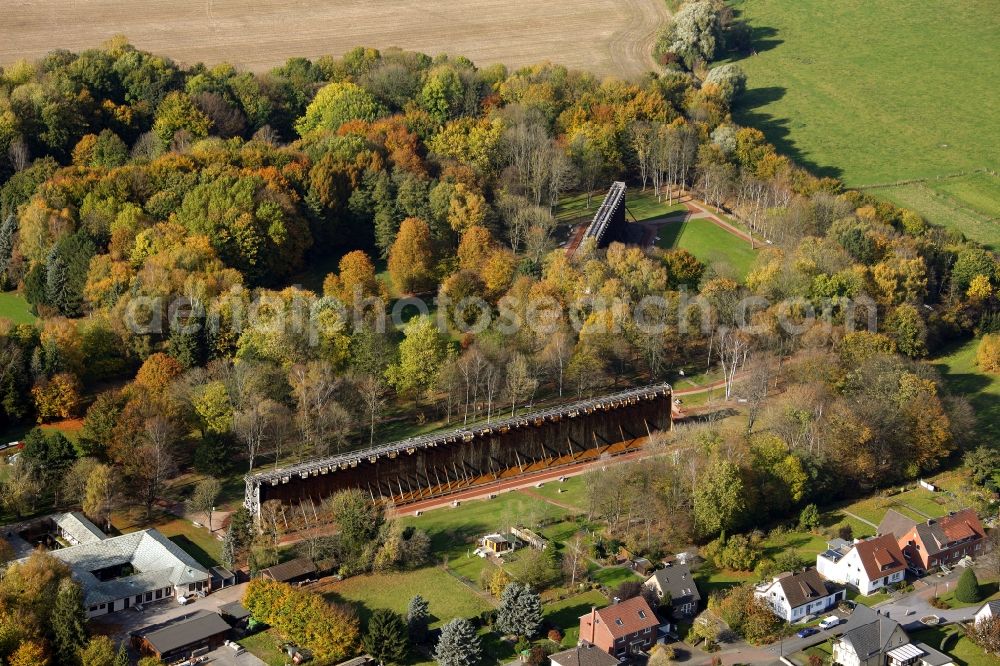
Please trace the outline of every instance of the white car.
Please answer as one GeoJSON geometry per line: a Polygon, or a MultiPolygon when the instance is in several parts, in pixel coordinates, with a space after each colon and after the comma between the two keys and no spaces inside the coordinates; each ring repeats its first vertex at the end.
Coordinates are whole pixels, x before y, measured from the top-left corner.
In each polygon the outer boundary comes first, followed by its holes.
{"type": "Polygon", "coordinates": [[[181,595],[176,597],[178,604],[183,605],[190,603],[194,599],[183,595],[181,595]]]}
{"type": "Polygon", "coordinates": [[[821,621],[818,625],[819,629],[827,630],[831,629],[839,625],[842,620],[836,616],[829,616],[821,621]]]}

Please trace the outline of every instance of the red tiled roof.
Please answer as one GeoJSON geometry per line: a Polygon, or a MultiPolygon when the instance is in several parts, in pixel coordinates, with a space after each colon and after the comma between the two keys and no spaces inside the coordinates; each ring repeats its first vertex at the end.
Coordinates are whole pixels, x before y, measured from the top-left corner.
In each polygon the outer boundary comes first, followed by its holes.
{"type": "Polygon", "coordinates": [[[967,508],[950,515],[940,518],[938,522],[949,542],[954,542],[969,538],[973,538],[984,534],[982,526],[974,510],[970,508],[967,508]]]}
{"type": "Polygon", "coordinates": [[[859,542],[855,545],[863,565],[868,579],[872,580],[893,574],[904,569],[906,565],[903,555],[895,538],[890,533],[859,542]]]}
{"type": "Polygon", "coordinates": [[[659,622],[655,614],[646,601],[641,595],[595,611],[600,623],[606,626],[613,638],[617,639],[642,630],[659,626],[659,622]]]}

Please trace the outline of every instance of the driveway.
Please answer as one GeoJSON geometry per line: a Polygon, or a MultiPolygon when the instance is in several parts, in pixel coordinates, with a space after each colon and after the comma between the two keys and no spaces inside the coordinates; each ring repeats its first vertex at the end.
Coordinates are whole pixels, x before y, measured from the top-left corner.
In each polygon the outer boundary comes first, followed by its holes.
{"type": "Polygon", "coordinates": [[[179,604],[173,599],[143,605],[144,610],[140,612],[132,608],[91,619],[89,623],[95,632],[109,636],[114,642],[121,642],[127,639],[129,632],[138,630],[148,626],[155,625],[173,620],[199,610],[217,611],[219,606],[241,599],[246,587],[244,583],[215,591],[203,598],[198,598],[183,606],[179,604]]]}

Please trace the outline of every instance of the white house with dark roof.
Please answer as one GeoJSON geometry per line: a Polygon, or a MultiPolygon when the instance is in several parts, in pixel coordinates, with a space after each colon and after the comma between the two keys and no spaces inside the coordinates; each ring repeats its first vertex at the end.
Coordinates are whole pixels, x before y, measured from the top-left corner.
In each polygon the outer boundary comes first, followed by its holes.
{"type": "Polygon", "coordinates": [[[836,605],[846,597],[846,589],[831,584],[824,580],[814,568],[795,573],[785,572],[777,575],[770,581],[764,582],[756,586],[754,593],[757,598],[762,600],[778,616],[787,622],[796,622],[823,612],[836,605]]]}
{"type": "Polygon", "coordinates": [[[974,620],[977,625],[990,619],[995,618],[1000,618],[1000,600],[987,601],[976,613],[974,617],[974,620]]]}
{"type": "Polygon", "coordinates": [[[101,540],[90,540],[84,535],[85,543],[51,551],[51,555],[64,562],[70,567],[74,579],[80,583],[84,594],[84,605],[88,618],[122,610],[138,604],[148,603],[209,590],[211,573],[186,552],[155,529],[149,529],[101,540]]]}

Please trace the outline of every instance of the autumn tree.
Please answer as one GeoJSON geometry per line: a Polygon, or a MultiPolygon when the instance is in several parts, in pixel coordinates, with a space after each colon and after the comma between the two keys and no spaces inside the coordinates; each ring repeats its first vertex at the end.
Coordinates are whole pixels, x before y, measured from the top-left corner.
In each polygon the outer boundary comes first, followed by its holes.
{"type": "Polygon", "coordinates": [[[116,472],[108,465],[98,464],[91,472],[86,481],[85,494],[82,504],[83,512],[99,524],[104,524],[106,528],[110,528],[110,521],[112,512],[116,506],[116,500],[118,496],[118,478],[116,472]]]}
{"type": "Polygon", "coordinates": [[[181,375],[184,369],[174,357],[158,352],[148,356],[138,371],[133,382],[134,386],[157,395],[163,393],[174,379],[181,375]]]}
{"type": "Polygon", "coordinates": [[[434,276],[434,257],[430,229],[426,223],[418,218],[409,217],[403,220],[395,240],[390,248],[388,260],[388,270],[396,287],[403,293],[418,293],[426,291],[432,287],[434,276]]]}
{"type": "Polygon", "coordinates": [[[977,349],[976,362],[980,369],[984,372],[995,374],[1000,374],[1000,334],[992,333],[983,336],[977,349]]]}
{"type": "Polygon", "coordinates": [[[58,419],[66,419],[75,416],[81,401],[81,383],[74,373],[59,373],[47,380],[43,380],[33,387],[32,391],[38,416],[38,422],[43,423],[58,419]]]}
{"type": "Polygon", "coordinates": [[[118,666],[115,662],[117,651],[113,642],[106,636],[100,635],[96,635],[89,640],[84,648],[80,652],[80,662],[81,666],[118,666]]]}
{"type": "Polygon", "coordinates": [[[329,604],[318,594],[283,583],[262,578],[251,580],[246,589],[242,602],[255,618],[272,626],[289,639],[312,650],[316,659],[322,662],[333,662],[342,660],[354,652],[359,641],[359,623],[353,612],[347,607],[329,604]]]}
{"type": "Polygon", "coordinates": [[[433,385],[437,374],[448,354],[447,343],[441,335],[433,319],[429,316],[419,316],[410,320],[404,328],[404,338],[399,347],[399,360],[386,371],[387,380],[401,393],[417,397],[433,385]]]}
{"type": "Polygon", "coordinates": [[[167,95],[159,105],[156,110],[153,126],[153,131],[163,146],[169,146],[178,132],[184,131],[193,139],[203,138],[207,136],[212,123],[210,119],[200,110],[196,107],[189,96],[176,90],[167,95]]]}
{"type": "Polygon", "coordinates": [[[335,131],[345,123],[352,120],[362,120],[371,121],[383,113],[383,109],[367,90],[351,82],[343,81],[328,84],[318,91],[302,117],[296,122],[295,129],[303,136],[315,130],[328,130],[335,131]]]}
{"type": "Polygon", "coordinates": [[[206,513],[208,517],[208,526],[211,533],[213,531],[212,522],[212,518],[216,503],[222,490],[222,484],[218,479],[212,478],[208,478],[198,482],[191,497],[190,503],[191,509],[197,512],[206,513]]]}
{"type": "Polygon", "coordinates": [[[733,529],[744,522],[747,507],[743,479],[738,465],[716,456],[707,467],[694,489],[694,515],[697,529],[701,534],[706,536],[733,529]]]}

